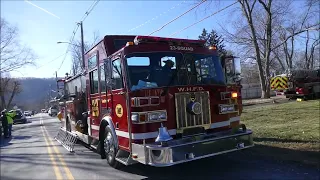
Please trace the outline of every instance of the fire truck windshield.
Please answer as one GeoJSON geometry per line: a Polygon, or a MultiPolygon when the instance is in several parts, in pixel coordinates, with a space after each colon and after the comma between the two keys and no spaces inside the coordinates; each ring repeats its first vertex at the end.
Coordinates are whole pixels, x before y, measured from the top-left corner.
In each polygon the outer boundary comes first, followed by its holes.
{"type": "Polygon", "coordinates": [[[162,52],[154,52],[152,53],[136,53],[125,56],[128,67],[128,76],[130,81],[129,83],[132,91],[134,90],[150,88],[170,86],[196,85],[219,84],[225,84],[225,80],[222,67],[218,56],[192,53],[190,53],[162,52]]]}

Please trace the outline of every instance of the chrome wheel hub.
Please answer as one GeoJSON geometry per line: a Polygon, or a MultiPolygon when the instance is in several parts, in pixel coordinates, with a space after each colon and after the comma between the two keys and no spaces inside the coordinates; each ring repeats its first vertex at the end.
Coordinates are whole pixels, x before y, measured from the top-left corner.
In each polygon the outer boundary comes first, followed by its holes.
{"type": "Polygon", "coordinates": [[[114,145],[112,136],[110,132],[109,131],[104,141],[104,148],[105,152],[109,155],[112,155],[114,151],[114,145]]]}

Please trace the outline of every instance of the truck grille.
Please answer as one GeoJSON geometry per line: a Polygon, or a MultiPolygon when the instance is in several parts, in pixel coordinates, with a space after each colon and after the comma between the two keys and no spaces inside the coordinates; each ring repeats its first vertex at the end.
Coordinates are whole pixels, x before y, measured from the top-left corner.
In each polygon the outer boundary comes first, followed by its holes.
{"type": "Polygon", "coordinates": [[[207,90],[206,92],[202,92],[182,93],[175,93],[175,99],[177,128],[193,127],[194,126],[205,125],[210,124],[211,115],[210,110],[210,106],[209,93],[207,90]],[[202,113],[197,115],[190,114],[187,110],[187,106],[189,102],[190,104],[192,96],[194,99],[195,97],[195,102],[199,102],[202,106],[202,113]]]}

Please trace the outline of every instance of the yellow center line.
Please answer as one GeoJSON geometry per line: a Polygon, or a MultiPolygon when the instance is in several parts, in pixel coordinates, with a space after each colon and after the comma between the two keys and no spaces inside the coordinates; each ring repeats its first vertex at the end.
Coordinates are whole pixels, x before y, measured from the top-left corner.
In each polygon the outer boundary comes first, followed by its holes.
{"type": "MultiPolygon", "coordinates": [[[[53,155],[47,139],[44,131],[42,126],[41,125],[41,130],[45,140],[45,144],[46,142],[48,152],[50,159],[51,160],[55,175],[56,175],[56,179],[58,180],[62,180],[63,179],[58,167],[57,166],[57,162],[56,164],[55,159],[53,155]]],[[[42,117],[40,117],[40,124],[42,124],[42,117]]]]}
{"type": "Polygon", "coordinates": [[[54,144],[50,138],[49,134],[45,126],[43,126],[44,132],[46,136],[47,136],[49,140],[49,144],[52,146],[60,161],[68,178],[70,180],[74,180],[74,178],[71,172],[67,166],[62,156],[61,157],[61,153],[59,152],[58,148],[56,148],[54,144]]]}

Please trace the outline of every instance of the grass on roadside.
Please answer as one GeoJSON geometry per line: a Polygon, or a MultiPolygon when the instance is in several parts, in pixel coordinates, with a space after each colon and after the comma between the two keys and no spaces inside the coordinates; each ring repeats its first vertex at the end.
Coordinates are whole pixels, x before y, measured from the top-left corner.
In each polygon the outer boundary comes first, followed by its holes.
{"type": "Polygon", "coordinates": [[[266,155],[273,156],[278,159],[295,160],[295,161],[304,162],[311,164],[318,164],[320,155],[319,152],[320,144],[319,146],[320,120],[320,101],[314,100],[313,101],[293,102],[282,104],[278,104],[247,109],[242,113],[242,123],[246,124],[247,128],[252,129],[255,143],[257,145],[253,151],[262,155],[266,155]]]}

